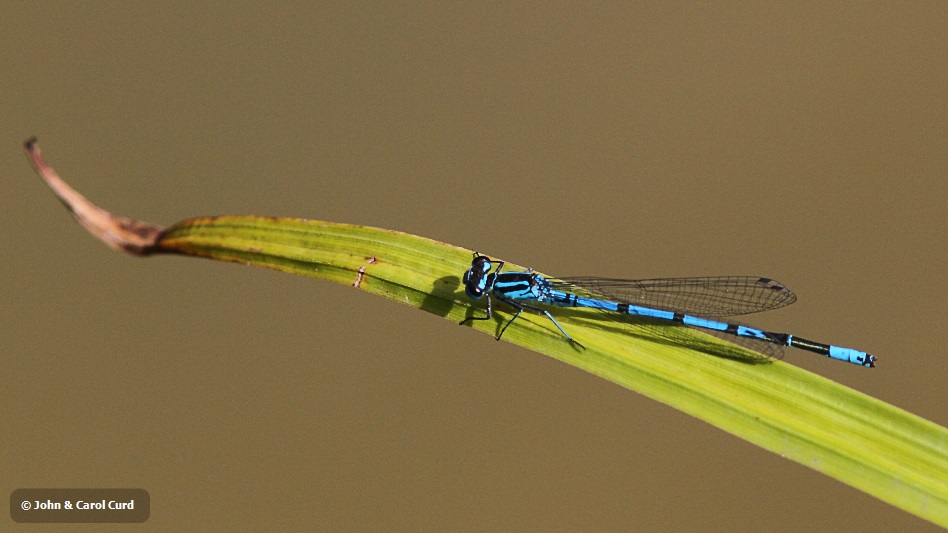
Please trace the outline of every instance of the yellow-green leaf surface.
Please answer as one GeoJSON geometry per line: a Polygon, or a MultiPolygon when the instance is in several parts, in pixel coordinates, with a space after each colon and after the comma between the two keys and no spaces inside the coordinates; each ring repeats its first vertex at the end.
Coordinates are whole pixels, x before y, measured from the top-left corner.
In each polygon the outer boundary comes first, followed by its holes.
{"type": "MultiPolygon", "coordinates": [[[[526,313],[505,332],[503,340],[534,350],[587,371],[676,408],[764,448],[826,474],[925,519],[948,527],[948,430],[888,404],[781,361],[774,361],[692,329],[605,320],[602,312],[568,308],[557,314],[558,320],[586,349],[568,343],[546,318],[526,313]]],[[[483,316],[483,303],[473,303],[463,292],[460,276],[470,265],[472,251],[414,235],[363,226],[295,219],[234,216],[190,219],[166,228],[117,217],[98,208],[67,187],[43,161],[34,143],[27,143],[35,166],[80,222],[112,246],[135,254],[180,253],[255,265],[351,285],[457,322],[474,313],[483,316]]],[[[469,326],[494,336],[509,316],[502,308],[491,321],[475,321],[469,326]]],[[[507,269],[521,268],[508,262],[507,269]]]]}

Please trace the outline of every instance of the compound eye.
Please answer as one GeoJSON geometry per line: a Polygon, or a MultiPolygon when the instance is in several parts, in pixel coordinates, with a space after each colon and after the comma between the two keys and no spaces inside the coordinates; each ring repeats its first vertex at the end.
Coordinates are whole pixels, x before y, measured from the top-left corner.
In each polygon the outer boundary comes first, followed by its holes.
{"type": "Polygon", "coordinates": [[[471,275],[471,270],[469,270],[465,272],[463,276],[463,283],[465,284],[469,283],[469,282],[471,275]]]}
{"type": "Polygon", "coordinates": [[[491,270],[491,263],[489,259],[485,256],[477,256],[473,261],[471,270],[479,270],[485,273],[491,270]]]}
{"type": "Polygon", "coordinates": [[[473,299],[480,299],[483,295],[484,291],[480,287],[468,285],[465,287],[465,291],[468,296],[473,299]]]}

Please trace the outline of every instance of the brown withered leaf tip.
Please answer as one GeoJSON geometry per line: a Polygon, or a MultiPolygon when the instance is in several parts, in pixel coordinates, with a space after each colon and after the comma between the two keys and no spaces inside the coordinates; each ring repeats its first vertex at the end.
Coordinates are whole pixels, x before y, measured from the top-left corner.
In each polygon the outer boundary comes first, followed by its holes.
{"type": "Polygon", "coordinates": [[[36,137],[31,137],[23,143],[33,167],[80,224],[96,237],[115,249],[136,255],[147,255],[163,251],[157,244],[165,229],[160,226],[115,215],[95,205],[65,183],[46,162],[37,143],[36,137]]]}

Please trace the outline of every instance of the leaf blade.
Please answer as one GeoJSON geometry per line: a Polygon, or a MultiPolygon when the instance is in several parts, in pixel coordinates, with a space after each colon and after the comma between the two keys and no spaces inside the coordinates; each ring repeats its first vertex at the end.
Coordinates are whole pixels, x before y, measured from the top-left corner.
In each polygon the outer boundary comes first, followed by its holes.
{"type": "MultiPolygon", "coordinates": [[[[503,339],[587,371],[680,410],[746,440],[830,476],[927,520],[948,528],[948,430],[889,404],[785,363],[751,364],[754,358],[714,357],[627,322],[604,322],[588,310],[568,310],[557,319],[588,348],[582,351],[566,341],[544,318],[526,314],[508,329],[503,339]]],[[[163,253],[185,254],[253,265],[348,284],[458,322],[474,307],[460,288],[460,276],[469,265],[472,251],[414,235],[370,227],[296,219],[239,216],[195,218],[165,228],[120,217],[99,208],[67,186],[43,160],[34,139],[25,144],[34,167],[83,226],[113,248],[136,255],[163,253]]],[[[500,309],[497,320],[472,323],[474,329],[495,333],[504,317],[511,316],[500,309]]],[[[688,329],[699,342],[739,351],[723,340],[688,329]]]]}

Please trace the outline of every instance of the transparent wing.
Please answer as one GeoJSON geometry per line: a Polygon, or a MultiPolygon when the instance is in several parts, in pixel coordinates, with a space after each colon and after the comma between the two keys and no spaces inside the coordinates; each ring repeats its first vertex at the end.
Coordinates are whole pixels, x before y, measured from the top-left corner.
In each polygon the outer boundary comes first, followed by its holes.
{"type": "Polygon", "coordinates": [[[580,293],[617,302],[710,318],[742,315],[775,309],[791,304],[796,300],[795,294],[782,284],[769,278],[746,276],[718,276],[711,277],[632,280],[592,277],[568,277],[551,281],[557,290],[580,293]]]}

